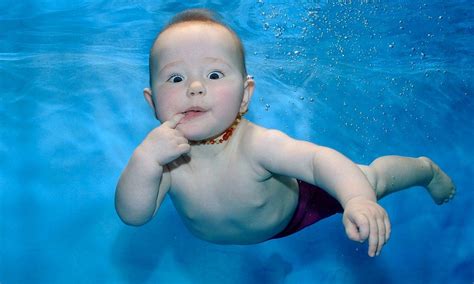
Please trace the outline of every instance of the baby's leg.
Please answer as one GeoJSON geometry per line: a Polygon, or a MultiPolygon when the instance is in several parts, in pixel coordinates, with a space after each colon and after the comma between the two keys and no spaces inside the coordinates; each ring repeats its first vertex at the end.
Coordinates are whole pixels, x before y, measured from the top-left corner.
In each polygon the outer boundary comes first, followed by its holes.
{"type": "Polygon", "coordinates": [[[433,162],[428,158],[424,157],[416,158],[412,158],[397,156],[383,156],[373,161],[369,166],[358,165],[366,175],[369,181],[372,185],[377,194],[377,198],[380,199],[392,193],[415,186],[421,186],[425,187],[435,202],[435,203],[440,204],[447,202],[454,197],[455,191],[455,187],[451,179],[433,162]]]}

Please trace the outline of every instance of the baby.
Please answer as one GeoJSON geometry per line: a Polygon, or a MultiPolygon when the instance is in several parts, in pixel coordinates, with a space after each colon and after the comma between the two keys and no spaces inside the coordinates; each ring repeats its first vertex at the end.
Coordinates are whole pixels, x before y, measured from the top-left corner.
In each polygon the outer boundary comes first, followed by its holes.
{"type": "Polygon", "coordinates": [[[209,10],[187,10],[174,17],[155,40],[150,53],[150,88],[144,89],[144,96],[161,125],[151,131],[135,150],[118,183],[116,193],[116,209],[121,219],[127,224],[139,226],[146,223],[156,214],[166,194],[169,194],[186,227],[196,236],[207,241],[222,244],[253,244],[289,235],[328,216],[341,211],[346,232],[351,240],[362,242],[368,239],[370,256],[379,255],[390,234],[390,223],[386,212],[376,201],[391,193],[414,186],[424,186],[437,204],[445,203],[455,195],[455,188],[450,178],[428,158],[410,158],[391,156],[378,158],[368,166],[355,164],[338,152],[329,148],[290,138],[282,132],[261,127],[243,118],[255,88],[255,80],[247,75],[242,43],[234,31],[216,18],[209,10]]]}

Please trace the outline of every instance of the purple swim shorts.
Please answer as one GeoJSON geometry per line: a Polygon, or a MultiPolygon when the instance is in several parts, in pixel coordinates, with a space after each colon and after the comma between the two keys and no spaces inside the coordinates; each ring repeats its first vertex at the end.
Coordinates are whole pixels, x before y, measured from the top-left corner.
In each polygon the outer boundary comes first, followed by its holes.
{"type": "Polygon", "coordinates": [[[298,204],[292,218],[287,226],[284,230],[273,237],[271,239],[281,238],[292,234],[298,231],[323,219],[338,213],[342,213],[343,209],[339,202],[325,191],[318,187],[299,180],[298,179],[299,193],[298,204]]]}

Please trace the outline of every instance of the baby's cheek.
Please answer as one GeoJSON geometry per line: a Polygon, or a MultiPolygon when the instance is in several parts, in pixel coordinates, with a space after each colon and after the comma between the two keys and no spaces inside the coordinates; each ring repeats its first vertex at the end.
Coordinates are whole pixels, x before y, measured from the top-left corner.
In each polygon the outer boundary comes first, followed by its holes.
{"type": "Polygon", "coordinates": [[[157,113],[158,119],[162,122],[170,120],[176,113],[180,112],[180,110],[178,106],[175,102],[168,100],[158,100],[157,103],[157,113]]]}
{"type": "Polygon", "coordinates": [[[242,98],[242,92],[243,91],[238,88],[230,88],[226,86],[222,86],[220,87],[216,87],[214,91],[218,94],[217,99],[222,103],[226,104],[226,105],[230,104],[241,103],[240,102],[242,98]]]}

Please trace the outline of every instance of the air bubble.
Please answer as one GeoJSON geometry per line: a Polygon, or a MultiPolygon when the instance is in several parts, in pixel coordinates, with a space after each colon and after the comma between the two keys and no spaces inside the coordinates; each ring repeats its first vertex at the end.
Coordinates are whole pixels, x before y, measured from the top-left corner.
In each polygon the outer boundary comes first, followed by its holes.
{"type": "Polygon", "coordinates": [[[275,37],[277,38],[281,37],[283,33],[281,28],[277,28],[274,34],[275,37]]]}
{"type": "Polygon", "coordinates": [[[316,16],[317,12],[316,14],[316,11],[308,11],[308,15],[307,13],[308,17],[312,17],[316,16]]]}

